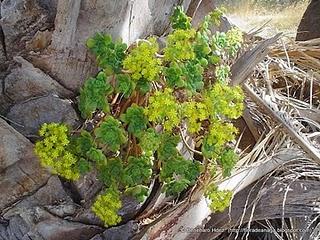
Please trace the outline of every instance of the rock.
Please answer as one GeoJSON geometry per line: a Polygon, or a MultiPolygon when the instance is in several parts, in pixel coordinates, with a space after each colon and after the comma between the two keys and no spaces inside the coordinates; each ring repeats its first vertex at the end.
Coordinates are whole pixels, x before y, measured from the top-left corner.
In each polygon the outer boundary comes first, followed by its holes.
{"type": "Polygon", "coordinates": [[[54,0],[43,1],[39,0],[4,0],[1,4],[1,26],[2,26],[6,42],[7,50],[9,56],[13,56],[15,52],[16,53],[25,50],[25,43],[32,38],[34,34],[38,31],[42,29],[47,29],[53,27],[53,22],[56,10],[52,7],[55,3],[54,0]],[[51,7],[51,10],[45,8],[47,7],[51,7]],[[49,4],[45,4],[46,1],[49,4]]]}
{"type": "Polygon", "coordinates": [[[141,206],[141,204],[134,198],[130,196],[124,195],[122,197],[121,195],[122,207],[118,213],[122,220],[122,222],[128,222],[128,221],[133,219],[134,217],[138,212],[141,206]]]}
{"type": "Polygon", "coordinates": [[[96,170],[94,170],[83,176],[77,181],[73,182],[73,186],[80,196],[82,204],[86,205],[86,203],[91,204],[94,199],[99,192],[100,192],[103,187],[103,183],[102,182],[98,180],[98,174],[96,170]]]}
{"type": "MultiPolygon", "coordinates": [[[[197,27],[202,21],[204,17],[205,16],[209,14],[216,8],[216,4],[215,1],[209,0],[202,0],[199,5],[199,1],[192,1],[197,5],[189,8],[187,13],[192,16],[192,22],[193,26],[197,27]]],[[[213,32],[219,31],[221,32],[225,32],[231,29],[232,25],[229,21],[225,16],[223,16],[220,21],[220,25],[218,26],[212,26],[210,30],[213,32]]]]}
{"type": "Polygon", "coordinates": [[[36,135],[38,131],[40,126],[44,123],[57,122],[62,122],[74,127],[76,126],[79,120],[76,112],[72,106],[71,101],[61,99],[54,95],[47,95],[49,96],[40,97],[36,98],[17,104],[12,107],[7,115],[8,118],[14,122],[13,126],[20,132],[26,136],[32,136],[36,135]]]}
{"type": "MultiPolygon", "coordinates": [[[[32,60],[35,65],[40,68],[51,73],[53,77],[69,89],[77,92],[87,78],[95,75],[98,69],[94,58],[85,46],[86,40],[97,32],[105,32],[111,34],[114,39],[122,38],[125,43],[132,43],[137,39],[156,34],[160,35],[168,28],[169,22],[169,18],[174,6],[182,2],[178,0],[166,1],[168,0],[142,0],[138,1],[126,0],[120,0],[116,1],[108,0],[100,0],[94,1],[90,0],[76,1],[66,0],[64,1],[58,1],[57,12],[55,23],[55,29],[52,35],[51,51],[46,55],[42,55],[41,58],[35,56],[32,60]]],[[[183,1],[186,9],[191,0],[183,1]]]]}
{"type": "Polygon", "coordinates": [[[91,223],[88,225],[67,220],[68,219],[72,219],[81,206],[76,205],[68,195],[57,176],[51,176],[45,185],[12,207],[4,211],[2,225],[0,220],[0,239],[13,240],[29,239],[36,240],[58,240],[62,239],[85,240],[89,239],[93,236],[103,231],[99,226],[95,226],[91,223]]]}
{"type": "Polygon", "coordinates": [[[25,137],[20,134],[10,126],[3,120],[0,117],[0,169],[0,173],[10,166],[19,161],[24,159],[26,154],[33,146],[25,137]]]}
{"type": "Polygon", "coordinates": [[[105,231],[101,234],[97,235],[94,237],[89,240],[128,240],[132,239],[135,234],[137,233],[138,229],[138,225],[137,223],[133,221],[129,221],[128,223],[115,227],[110,228],[105,231]]]}
{"type": "Polygon", "coordinates": [[[5,78],[4,83],[4,91],[7,96],[9,96],[12,101],[17,102],[24,101],[32,97],[41,96],[50,93],[54,93],[62,97],[69,97],[73,95],[73,93],[63,87],[49,76],[40,70],[41,69],[36,68],[30,63],[21,57],[15,57],[15,61],[19,63],[21,66],[12,70],[10,74],[5,78]]]}
{"type": "Polygon", "coordinates": [[[320,9],[320,1],[318,0],[312,0],[308,6],[304,14],[298,27],[296,39],[298,41],[304,41],[312,39],[319,38],[320,36],[320,27],[319,29],[320,21],[320,13],[319,15],[320,9]]]}
{"type": "Polygon", "coordinates": [[[46,183],[49,177],[49,173],[45,169],[41,167],[38,160],[33,153],[33,145],[31,143],[4,121],[0,119],[0,138],[1,142],[0,147],[0,158],[2,166],[0,173],[0,212],[5,208],[22,199],[22,197],[28,195],[38,189],[46,183]]]}
{"type": "Polygon", "coordinates": [[[15,206],[18,207],[22,207],[29,208],[38,206],[43,207],[48,207],[52,209],[54,208],[49,206],[61,206],[61,204],[69,206],[69,205],[73,204],[73,202],[69,195],[67,194],[62,185],[61,182],[57,176],[51,176],[47,182],[46,185],[42,187],[33,194],[30,196],[24,199],[15,206]]]}
{"type": "Polygon", "coordinates": [[[11,214],[6,215],[8,222],[7,226],[0,225],[0,238],[7,240],[65,240],[63,239],[71,240],[86,240],[91,238],[97,234],[103,231],[103,229],[99,227],[91,225],[87,225],[80,223],[73,222],[62,219],[51,214],[42,208],[38,207],[30,208],[25,208],[16,208],[14,212],[12,210],[11,214]]]}
{"type": "Polygon", "coordinates": [[[26,48],[29,50],[41,50],[46,48],[49,46],[51,42],[52,32],[46,30],[44,31],[39,31],[35,34],[31,40],[26,43],[27,44],[26,48]]]}
{"type": "MultiPolygon", "coordinates": [[[[83,222],[89,224],[99,225],[103,226],[103,222],[98,218],[95,215],[91,210],[91,207],[94,202],[96,197],[100,192],[104,190],[104,186],[101,181],[98,180],[97,173],[96,171],[93,171],[88,174],[72,184],[71,188],[74,188],[74,191],[76,191],[81,199],[81,203],[84,209],[80,210],[73,220],[83,222]]],[[[141,205],[137,200],[130,196],[122,195],[121,198],[122,203],[122,207],[118,213],[121,217],[123,222],[127,222],[134,218],[134,217],[140,209],[141,205]]]]}
{"type": "Polygon", "coordinates": [[[0,113],[1,115],[5,115],[5,114],[9,109],[11,104],[11,100],[4,94],[2,90],[3,90],[3,80],[2,82],[0,78],[0,113]]]}

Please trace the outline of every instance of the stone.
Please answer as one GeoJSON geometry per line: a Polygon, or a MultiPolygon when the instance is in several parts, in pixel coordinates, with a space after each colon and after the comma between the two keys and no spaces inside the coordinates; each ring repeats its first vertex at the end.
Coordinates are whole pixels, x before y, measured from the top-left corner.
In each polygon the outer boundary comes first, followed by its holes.
{"type": "Polygon", "coordinates": [[[97,234],[102,232],[104,230],[97,226],[68,221],[51,214],[41,207],[27,208],[20,207],[22,208],[15,208],[15,212],[11,211],[11,214],[6,214],[7,224],[0,225],[0,239],[11,240],[61,240],[65,239],[70,240],[86,240],[91,238],[97,234]]]}
{"type": "Polygon", "coordinates": [[[136,214],[137,214],[141,207],[141,204],[133,197],[125,195],[122,195],[121,198],[122,204],[122,208],[121,208],[118,213],[120,217],[121,215],[122,222],[126,222],[133,219],[136,214]]]}
{"type": "Polygon", "coordinates": [[[56,11],[53,6],[57,3],[53,0],[44,1],[40,0],[4,0],[1,4],[1,25],[4,33],[8,55],[13,57],[16,53],[25,51],[25,43],[32,38],[37,31],[44,29],[49,29],[53,27],[53,22],[56,11]]]}
{"type": "Polygon", "coordinates": [[[69,97],[73,95],[73,93],[66,89],[53,79],[49,76],[39,69],[34,67],[31,63],[21,57],[14,57],[15,61],[21,65],[20,67],[13,69],[9,75],[5,78],[4,83],[4,93],[14,102],[19,102],[24,101],[32,97],[41,96],[45,95],[49,93],[54,93],[62,97],[69,97]]]}
{"type": "Polygon", "coordinates": [[[106,230],[101,234],[97,235],[94,237],[89,240],[128,240],[132,239],[135,234],[137,233],[138,229],[138,224],[134,221],[130,221],[126,223],[126,224],[115,227],[110,228],[106,230]]]}
{"type": "Polygon", "coordinates": [[[33,150],[33,144],[16,131],[8,124],[4,120],[0,119],[0,158],[2,166],[0,173],[0,212],[7,207],[20,200],[25,196],[29,195],[34,192],[46,183],[49,177],[49,173],[45,169],[41,167],[38,160],[35,156],[33,150]]]}
{"type": "Polygon", "coordinates": [[[94,170],[83,176],[78,180],[73,183],[73,186],[78,193],[79,193],[79,197],[81,198],[81,203],[84,204],[89,203],[89,205],[99,192],[100,192],[104,185],[103,184],[98,178],[98,174],[96,170],[94,170]]]}
{"type": "Polygon", "coordinates": [[[0,239],[13,240],[50,240],[71,239],[76,240],[81,239],[86,240],[103,231],[102,227],[96,226],[90,222],[87,224],[79,222],[74,222],[73,217],[81,208],[79,205],[75,204],[64,188],[61,182],[57,176],[51,176],[45,185],[22,199],[16,204],[6,210],[2,211],[2,218],[0,218],[0,239]]]}
{"type": "Polygon", "coordinates": [[[0,169],[0,173],[10,166],[19,161],[24,159],[26,154],[32,147],[33,146],[31,142],[19,133],[14,129],[5,121],[0,118],[0,169]]]}
{"type": "Polygon", "coordinates": [[[319,29],[320,21],[320,13],[319,15],[320,9],[320,1],[318,0],[312,0],[309,4],[304,14],[298,27],[296,39],[298,41],[306,41],[312,39],[319,38],[320,36],[320,27],[319,29]]]}
{"type": "Polygon", "coordinates": [[[174,6],[183,2],[186,9],[191,0],[184,1],[174,0],[170,1],[164,0],[142,0],[138,1],[126,0],[110,1],[112,0],[99,0],[95,1],[89,0],[78,1],[68,0],[64,1],[58,1],[55,23],[55,29],[52,35],[52,42],[49,47],[50,51],[47,55],[41,55],[41,58],[35,57],[31,61],[38,67],[49,72],[65,86],[74,91],[78,91],[86,79],[95,75],[98,70],[94,56],[88,50],[85,45],[86,40],[97,32],[103,32],[111,34],[114,39],[121,39],[125,42],[130,44],[139,38],[143,38],[154,34],[161,35],[168,29],[169,23],[169,16],[172,12],[174,6]]]}
{"type": "Polygon", "coordinates": [[[48,179],[47,183],[33,194],[24,199],[17,204],[16,207],[27,207],[29,208],[38,206],[42,207],[47,206],[59,206],[62,204],[70,206],[73,202],[70,196],[66,193],[58,176],[52,176],[48,179]]]}
{"type": "Polygon", "coordinates": [[[8,111],[7,118],[14,122],[13,127],[17,130],[26,136],[31,137],[36,136],[40,127],[44,123],[48,123],[52,122],[65,123],[73,127],[77,125],[79,120],[78,116],[76,112],[72,106],[72,102],[69,100],[65,100],[61,99],[55,95],[49,94],[51,95],[31,99],[21,103],[16,104],[8,111]]]}

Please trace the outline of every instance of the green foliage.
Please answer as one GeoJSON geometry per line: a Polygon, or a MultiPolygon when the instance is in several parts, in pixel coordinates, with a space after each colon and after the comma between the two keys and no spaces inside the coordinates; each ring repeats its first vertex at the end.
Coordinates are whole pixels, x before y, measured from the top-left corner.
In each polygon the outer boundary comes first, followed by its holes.
{"type": "Polygon", "coordinates": [[[127,48],[126,44],[119,41],[113,43],[111,35],[107,35],[102,33],[97,33],[94,37],[87,40],[87,46],[96,56],[100,67],[104,69],[111,74],[112,72],[116,73],[120,73],[122,66],[122,62],[125,57],[125,52],[127,48]]]}
{"type": "Polygon", "coordinates": [[[214,121],[209,130],[209,134],[207,136],[207,144],[212,145],[214,145],[218,147],[222,146],[226,143],[235,139],[235,133],[237,133],[237,129],[230,123],[224,123],[220,121],[214,121]]]}
{"type": "Polygon", "coordinates": [[[195,92],[202,89],[204,84],[203,81],[203,72],[204,70],[201,64],[201,63],[193,61],[187,61],[187,62],[179,64],[175,62],[171,63],[169,67],[165,69],[164,74],[165,74],[167,83],[170,88],[187,88],[185,89],[192,91],[190,92],[195,92]]]}
{"type": "Polygon", "coordinates": [[[143,79],[150,81],[155,81],[159,74],[161,69],[160,64],[161,64],[161,60],[155,57],[159,49],[158,45],[155,38],[149,38],[148,40],[139,42],[136,47],[132,49],[130,53],[125,59],[123,63],[124,68],[130,71],[132,79],[136,81],[143,79]]]}
{"type": "Polygon", "coordinates": [[[202,169],[200,163],[196,161],[187,160],[177,154],[176,154],[163,161],[160,176],[160,180],[165,183],[165,187],[164,191],[165,191],[167,195],[177,195],[184,190],[189,186],[194,184],[202,169]]]}
{"type": "Polygon", "coordinates": [[[82,158],[79,158],[81,159],[77,162],[77,166],[80,174],[82,175],[87,173],[91,171],[92,167],[92,166],[86,159],[82,158]]]}
{"type": "Polygon", "coordinates": [[[227,50],[231,56],[233,56],[237,53],[241,46],[243,42],[243,35],[240,29],[235,27],[231,29],[226,33],[227,44],[227,50]]]}
{"type": "Polygon", "coordinates": [[[232,57],[237,53],[241,46],[243,42],[243,38],[242,33],[238,28],[233,28],[226,32],[217,32],[213,35],[212,42],[213,48],[219,56],[220,55],[226,55],[232,57]]]}
{"type": "Polygon", "coordinates": [[[95,130],[95,135],[98,141],[103,144],[107,145],[107,146],[110,150],[114,152],[120,150],[121,145],[126,143],[127,141],[127,135],[125,131],[122,127],[120,121],[111,116],[108,116],[102,124],[96,129],[95,130]]]}
{"type": "MultiPolygon", "coordinates": [[[[70,135],[66,126],[62,124],[47,124],[42,127],[40,133],[43,139],[36,143],[35,150],[43,166],[50,167],[53,172],[73,181],[91,170],[97,172],[98,178],[108,190],[97,198],[91,209],[104,221],[106,227],[118,224],[121,220],[118,214],[121,205],[120,194],[124,193],[133,196],[139,201],[144,201],[150,192],[149,187],[152,178],[158,177],[166,194],[176,196],[196,183],[201,173],[205,182],[209,180],[211,171],[222,171],[223,176],[228,176],[238,159],[232,149],[227,148],[229,142],[235,139],[236,129],[229,120],[237,118],[242,114],[244,97],[240,87],[231,87],[227,85],[230,78],[230,63],[237,54],[242,42],[242,33],[237,29],[232,29],[226,33],[211,33],[212,26],[219,24],[222,14],[221,10],[215,10],[204,18],[198,29],[192,28],[190,18],[178,7],[173,13],[171,19],[174,31],[167,36],[165,47],[160,50],[154,37],[144,40],[139,40],[128,48],[124,43],[112,41],[111,36],[99,33],[87,41],[87,45],[96,56],[102,71],[94,78],[89,78],[80,90],[79,107],[82,117],[87,119],[80,131],[75,131],[70,135]],[[185,159],[183,155],[186,149],[191,152],[196,152],[201,148],[203,159],[200,153],[195,154],[196,159],[185,159]],[[187,133],[187,142],[182,139],[182,133],[187,133]],[[187,145],[191,137],[194,144],[187,145]],[[216,70],[213,77],[211,68],[216,70]]],[[[207,195],[213,200],[213,209],[222,211],[231,195],[227,192],[220,192],[212,186],[207,195]]]]}
{"type": "Polygon", "coordinates": [[[192,40],[195,36],[197,32],[193,29],[185,30],[181,29],[177,29],[172,33],[168,35],[167,40],[167,45],[165,49],[164,50],[164,58],[167,62],[168,61],[191,60],[195,58],[195,55],[193,49],[192,40]]]}
{"type": "Polygon", "coordinates": [[[125,193],[126,194],[130,195],[137,199],[139,202],[143,202],[146,198],[148,195],[149,190],[147,186],[141,185],[137,185],[137,186],[126,188],[125,193]]]}
{"type": "Polygon", "coordinates": [[[106,163],[107,159],[105,155],[102,150],[94,148],[93,146],[92,148],[88,150],[90,151],[87,151],[87,155],[86,153],[88,159],[96,163],[98,167],[99,166],[104,165],[106,163]]]}
{"type": "Polygon", "coordinates": [[[150,121],[155,123],[162,124],[163,124],[165,130],[169,131],[169,132],[180,123],[179,108],[179,106],[175,98],[172,94],[172,90],[168,88],[166,88],[163,92],[161,91],[157,91],[154,95],[149,98],[149,104],[147,108],[145,109],[145,113],[150,121]]]}
{"type": "Polygon", "coordinates": [[[180,137],[176,135],[172,135],[168,133],[164,133],[161,137],[161,143],[157,153],[158,153],[158,158],[161,162],[160,180],[166,184],[164,190],[166,193],[166,195],[177,195],[191,185],[193,185],[202,170],[201,164],[197,161],[193,161],[184,159],[179,153],[177,149],[177,145],[180,140],[180,137]]]}
{"type": "Polygon", "coordinates": [[[204,85],[203,80],[203,72],[204,70],[200,63],[192,62],[193,61],[189,61],[185,63],[184,71],[185,77],[185,88],[194,92],[203,88],[204,85]]]}
{"type": "Polygon", "coordinates": [[[126,99],[127,98],[130,97],[134,90],[135,90],[136,86],[136,82],[135,82],[131,79],[129,75],[125,74],[118,74],[116,77],[117,81],[115,90],[116,90],[117,93],[122,93],[126,99]]]}
{"type": "Polygon", "coordinates": [[[227,177],[231,175],[231,171],[235,165],[238,159],[238,155],[231,149],[227,149],[223,151],[223,152],[219,158],[219,163],[222,167],[223,171],[223,176],[226,177],[227,177]]]}
{"type": "Polygon", "coordinates": [[[210,207],[212,211],[217,212],[222,212],[228,207],[229,207],[232,197],[232,193],[231,191],[223,190],[224,191],[218,190],[218,188],[214,185],[209,187],[206,193],[206,196],[211,200],[210,207]]]}
{"type": "Polygon", "coordinates": [[[93,112],[98,109],[108,113],[109,109],[109,105],[107,101],[106,96],[112,93],[113,90],[111,85],[107,82],[105,73],[104,72],[100,72],[97,76],[96,78],[90,78],[85,82],[83,87],[81,88],[80,93],[79,109],[83,118],[87,118],[92,116],[92,112],[93,112]]]}
{"type": "Polygon", "coordinates": [[[124,170],[122,161],[118,158],[110,158],[112,159],[108,159],[106,164],[102,165],[99,170],[99,179],[107,186],[117,186],[123,180],[124,174],[124,170]]]}
{"type": "Polygon", "coordinates": [[[137,106],[139,105],[133,104],[127,109],[126,114],[125,114],[121,116],[121,120],[128,125],[128,132],[131,133],[136,136],[143,130],[147,128],[148,119],[147,118],[144,113],[144,108],[137,106]]]}
{"type": "Polygon", "coordinates": [[[172,15],[170,18],[173,30],[174,29],[181,29],[186,30],[191,28],[191,18],[187,16],[184,12],[182,7],[181,6],[177,6],[174,10],[172,15]]]}
{"type": "MultiPolygon", "coordinates": [[[[197,32],[195,39],[195,41],[193,46],[195,54],[197,59],[204,61],[203,59],[206,59],[208,55],[212,52],[212,50],[210,46],[210,38],[207,33],[208,32],[201,33],[203,32],[197,32]]],[[[202,65],[206,65],[208,64],[204,64],[202,65]]]]}
{"type": "Polygon", "coordinates": [[[144,152],[144,154],[148,156],[152,156],[157,149],[158,151],[158,149],[160,145],[160,135],[156,133],[156,131],[152,128],[150,128],[145,131],[141,132],[138,136],[139,140],[139,145],[144,152]]]}
{"type": "Polygon", "coordinates": [[[132,187],[136,185],[145,184],[149,183],[152,173],[152,163],[150,157],[145,156],[137,157],[130,156],[128,159],[128,164],[126,168],[125,169],[125,173],[124,180],[125,186],[132,187]]]}
{"type": "Polygon", "coordinates": [[[79,170],[77,166],[77,159],[67,148],[70,141],[69,138],[68,128],[64,125],[55,123],[49,123],[51,124],[44,123],[39,131],[39,135],[44,138],[35,144],[35,153],[40,159],[41,164],[46,167],[50,168],[52,173],[57,174],[67,179],[74,180],[78,179],[80,175],[79,170]]]}
{"type": "Polygon", "coordinates": [[[208,111],[206,105],[200,102],[190,101],[192,102],[187,102],[182,105],[182,110],[183,114],[186,119],[188,127],[188,132],[191,133],[196,133],[200,131],[202,121],[208,118],[208,111]]]}
{"type": "Polygon", "coordinates": [[[70,147],[69,147],[71,152],[72,150],[74,154],[80,157],[85,158],[87,157],[87,153],[91,148],[95,148],[96,146],[96,142],[95,144],[94,140],[91,135],[88,131],[82,130],[78,136],[74,136],[71,138],[70,147]]]}
{"type": "Polygon", "coordinates": [[[227,83],[230,75],[231,74],[230,70],[230,66],[228,65],[220,65],[222,66],[217,66],[215,70],[215,74],[217,81],[223,83],[227,83]]]}
{"type": "Polygon", "coordinates": [[[118,212],[120,209],[122,205],[120,197],[120,191],[112,188],[109,188],[104,194],[100,195],[98,195],[92,207],[92,211],[104,222],[106,228],[107,227],[112,226],[117,224],[121,222],[121,217],[118,216],[118,212]]]}
{"type": "Polygon", "coordinates": [[[235,119],[241,116],[243,109],[243,104],[244,96],[242,91],[239,86],[231,87],[223,83],[216,83],[212,88],[212,89],[207,92],[204,98],[204,102],[210,113],[212,119],[216,119],[219,116],[228,118],[235,119]]]}
{"type": "Polygon", "coordinates": [[[165,133],[161,135],[161,139],[159,148],[158,149],[158,159],[162,161],[165,161],[171,158],[172,157],[177,156],[178,153],[177,148],[176,148],[180,140],[180,137],[177,135],[172,135],[168,133],[165,133]]]}
{"type": "Polygon", "coordinates": [[[221,21],[221,16],[222,18],[224,11],[225,13],[225,9],[221,8],[216,8],[210,13],[206,16],[204,18],[199,28],[200,31],[202,32],[206,32],[208,31],[210,26],[219,26],[221,21]]]}
{"type": "Polygon", "coordinates": [[[175,62],[172,62],[169,67],[165,68],[164,70],[164,74],[166,78],[166,82],[169,88],[181,88],[185,86],[185,83],[183,77],[183,65],[175,62]]]}

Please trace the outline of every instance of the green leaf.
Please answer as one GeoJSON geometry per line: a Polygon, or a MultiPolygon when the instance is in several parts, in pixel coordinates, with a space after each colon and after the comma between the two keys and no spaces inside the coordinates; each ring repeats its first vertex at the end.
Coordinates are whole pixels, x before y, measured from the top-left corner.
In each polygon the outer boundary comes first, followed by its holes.
{"type": "Polygon", "coordinates": [[[165,189],[166,195],[172,195],[176,196],[188,187],[194,184],[199,175],[203,170],[202,165],[197,161],[193,161],[184,159],[181,155],[176,154],[162,163],[160,174],[160,180],[165,183],[165,189]]]}
{"type": "Polygon", "coordinates": [[[130,97],[134,90],[136,86],[136,84],[135,82],[131,80],[130,76],[126,74],[118,74],[116,77],[117,82],[116,83],[116,92],[118,93],[122,93],[126,99],[127,98],[130,97]]]}
{"type": "Polygon", "coordinates": [[[172,63],[171,63],[169,67],[165,68],[164,72],[168,86],[171,88],[180,88],[185,86],[185,84],[183,78],[182,79],[183,73],[183,66],[180,66],[178,63],[174,62],[172,63]]]}
{"type": "Polygon", "coordinates": [[[226,149],[222,154],[219,159],[218,161],[221,166],[222,166],[223,172],[223,176],[226,177],[230,176],[231,175],[231,171],[235,165],[238,159],[238,155],[231,149],[226,149]]]}
{"type": "Polygon", "coordinates": [[[103,165],[99,170],[99,178],[106,186],[110,186],[114,185],[117,186],[122,181],[124,172],[123,165],[121,159],[117,158],[112,158],[114,159],[108,159],[107,164],[103,165]]]}
{"type": "Polygon", "coordinates": [[[80,177],[80,173],[78,168],[77,163],[79,159],[70,151],[70,137],[67,126],[63,124],[55,123],[44,123],[41,127],[39,134],[43,139],[35,143],[35,153],[39,158],[42,166],[49,168],[53,174],[57,174],[67,179],[72,180],[76,180],[80,177]]]}
{"type": "Polygon", "coordinates": [[[187,189],[190,184],[190,181],[188,179],[182,178],[183,179],[173,180],[169,182],[164,185],[164,190],[166,194],[166,196],[178,196],[183,190],[187,189]]]}
{"type": "Polygon", "coordinates": [[[181,6],[177,6],[174,10],[172,15],[170,18],[170,19],[172,26],[173,29],[184,29],[184,30],[192,28],[191,27],[191,18],[187,16],[184,12],[182,7],[181,6]]]}
{"type": "Polygon", "coordinates": [[[161,91],[156,91],[153,96],[149,97],[149,105],[145,108],[145,113],[148,117],[149,121],[154,122],[159,124],[163,124],[164,129],[169,132],[171,132],[175,126],[176,128],[180,123],[181,119],[180,112],[180,108],[178,103],[175,97],[172,93],[173,91],[167,87],[163,92],[161,91]]]}
{"type": "Polygon", "coordinates": [[[204,98],[204,102],[212,118],[213,119],[217,119],[223,117],[234,119],[240,117],[243,111],[244,105],[243,106],[244,95],[242,90],[239,86],[233,87],[228,86],[224,83],[218,82],[205,94],[204,98]]]}
{"type": "Polygon", "coordinates": [[[189,91],[195,92],[202,89],[204,85],[203,81],[203,77],[202,75],[204,70],[200,63],[198,63],[194,61],[189,61],[185,63],[184,72],[186,89],[191,90],[189,91]]]}
{"type": "Polygon", "coordinates": [[[152,128],[148,128],[147,130],[142,132],[138,134],[139,141],[139,145],[144,152],[147,156],[152,156],[157,149],[159,148],[160,144],[160,135],[156,133],[156,131],[152,128]]]}
{"type": "Polygon", "coordinates": [[[126,111],[126,113],[121,116],[121,120],[128,125],[128,132],[134,134],[132,135],[136,136],[143,130],[147,128],[148,119],[147,118],[144,113],[144,108],[140,107],[136,104],[132,104],[126,111]]]}
{"type": "Polygon", "coordinates": [[[145,156],[137,157],[130,156],[128,159],[128,164],[126,168],[125,169],[124,182],[125,186],[129,186],[130,187],[141,184],[145,184],[149,183],[152,173],[152,166],[150,157],[145,156]]]}
{"type": "Polygon", "coordinates": [[[103,144],[106,144],[109,149],[114,152],[118,151],[119,150],[121,145],[126,143],[127,141],[127,135],[125,131],[122,127],[121,122],[120,122],[111,116],[108,116],[105,120],[95,131],[95,135],[98,141],[103,144]]]}
{"type": "Polygon", "coordinates": [[[91,160],[92,161],[96,162],[98,166],[104,165],[105,164],[107,159],[102,150],[94,148],[93,146],[88,152],[87,150],[87,158],[91,160]]]}
{"type": "Polygon", "coordinates": [[[125,194],[127,194],[134,197],[135,198],[140,202],[143,202],[146,198],[148,196],[149,188],[147,186],[141,185],[137,185],[137,186],[127,188],[126,187],[125,194]]]}
{"type": "Polygon", "coordinates": [[[157,79],[161,70],[161,60],[155,56],[159,49],[158,43],[154,37],[147,39],[149,40],[138,42],[137,45],[131,51],[125,59],[123,63],[125,69],[131,72],[131,78],[135,81],[139,82],[139,80],[144,79],[150,82],[157,79]]]}
{"type": "Polygon", "coordinates": [[[79,104],[79,109],[83,118],[87,118],[92,117],[92,113],[98,109],[108,113],[109,107],[107,100],[107,96],[113,92],[112,86],[106,81],[106,76],[104,72],[100,72],[96,78],[89,78],[84,84],[80,91],[79,104]]]}
{"type": "Polygon", "coordinates": [[[74,153],[78,156],[85,158],[86,158],[87,154],[87,153],[91,148],[95,148],[96,146],[96,145],[91,135],[88,131],[82,130],[79,136],[73,136],[71,143],[70,150],[72,149],[74,153]]]}
{"type": "Polygon", "coordinates": [[[144,95],[150,91],[151,87],[151,83],[147,80],[143,78],[141,79],[137,82],[137,83],[136,87],[140,93],[142,93],[144,95]]]}
{"type": "Polygon", "coordinates": [[[177,156],[178,150],[177,152],[177,148],[176,148],[180,140],[180,137],[176,135],[172,135],[168,133],[164,133],[161,135],[161,139],[159,148],[157,152],[158,154],[158,159],[162,161],[166,161],[171,158],[177,156]]]}
{"type": "Polygon", "coordinates": [[[91,167],[90,161],[89,163],[86,159],[82,158],[78,161],[77,165],[78,163],[78,167],[80,174],[84,174],[88,173],[91,169],[92,165],[91,167]]]}
{"type": "Polygon", "coordinates": [[[120,41],[116,42],[112,41],[111,35],[107,35],[102,33],[96,33],[95,37],[87,39],[87,46],[97,57],[100,67],[107,70],[106,72],[110,72],[110,74],[115,73],[119,73],[122,68],[122,63],[125,57],[125,52],[127,48],[126,44],[120,41]]]}

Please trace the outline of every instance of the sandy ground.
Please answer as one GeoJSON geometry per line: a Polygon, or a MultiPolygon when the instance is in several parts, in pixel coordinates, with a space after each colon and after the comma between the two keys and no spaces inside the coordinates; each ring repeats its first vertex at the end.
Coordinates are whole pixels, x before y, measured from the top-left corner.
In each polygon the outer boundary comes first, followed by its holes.
{"type": "Polygon", "coordinates": [[[273,9],[267,12],[263,12],[256,9],[249,10],[230,13],[227,12],[226,14],[231,22],[238,27],[248,33],[264,26],[262,31],[258,35],[265,38],[272,36],[279,32],[283,32],[284,36],[290,38],[294,38],[300,21],[305,10],[307,6],[306,2],[295,7],[291,7],[281,10],[277,9],[273,9]]]}

